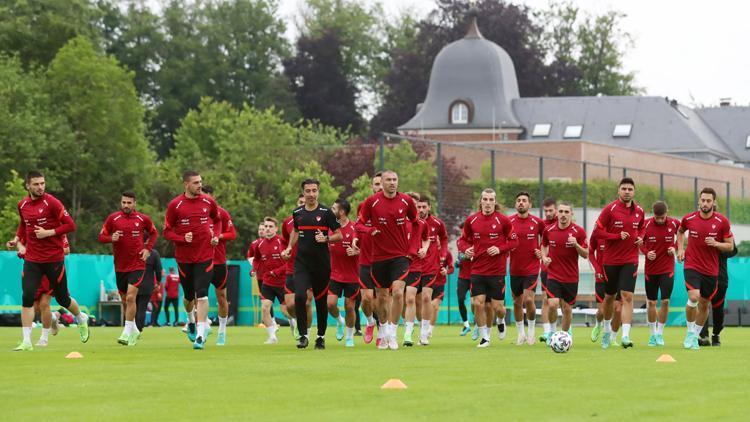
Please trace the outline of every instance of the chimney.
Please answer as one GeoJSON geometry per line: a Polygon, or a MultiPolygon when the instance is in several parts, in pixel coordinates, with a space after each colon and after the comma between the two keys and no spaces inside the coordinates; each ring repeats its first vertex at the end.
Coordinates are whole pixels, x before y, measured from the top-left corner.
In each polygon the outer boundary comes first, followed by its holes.
{"type": "Polygon", "coordinates": [[[722,107],[727,107],[731,106],[731,98],[729,97],[723,97],[725,98],[720,98],[719,102],[719,106],[722,107]]]}

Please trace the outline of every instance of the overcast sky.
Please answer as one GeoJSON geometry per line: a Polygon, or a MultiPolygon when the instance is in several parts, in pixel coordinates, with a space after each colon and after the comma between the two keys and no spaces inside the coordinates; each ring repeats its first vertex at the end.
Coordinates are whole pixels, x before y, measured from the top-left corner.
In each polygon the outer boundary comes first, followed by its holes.
{"type": "MultiPolygon", "coordinates": [[[[688,104],[717,105],[720,98],[729,97],[736,105],[750,105],[750,26],[747,21],[750,14],[750,2],[739,0],[714,0],[710,2],[677,0],[573,0],[579,7],[594,14],[600,14],[612,10],[618,10],[628,15],[623,22],[624,29],[632,35],[635,43],[623,60],[626,70],[635,72],[637,85],[645,89],[646,95],[667,96],[688,104]]],[[[411,8],[416,16],[423,16],[435,6],[435,0],[382,0],[387,12],[394,15],[406,8],[411,8]]],[[[301,0],[280,0],[281,10],[290,28],[294,26],[292,19],[301,0]]],[[[549,0],[515,0],[512,2],[526,4],[534,8],[545,8],[549,0]]]]}

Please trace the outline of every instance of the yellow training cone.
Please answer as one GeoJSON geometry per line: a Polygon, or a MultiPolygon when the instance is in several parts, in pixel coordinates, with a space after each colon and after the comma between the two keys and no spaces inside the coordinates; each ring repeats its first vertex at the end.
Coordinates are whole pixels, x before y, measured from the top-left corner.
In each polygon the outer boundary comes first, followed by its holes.
{"type": "Polygon", "coordinates": [[[80,353],[76,351],[73,351],[66,355],[65,359],[78,359],[83,358],[83,355],[80,353]]]}
{"type": "Polygon", "coordinates": [[[663,354],[657,358],[656,362],[674,363],[676,361],[671,355],[667,354],[663,354]]]}
{"type": "Polygon", "coordinates": [[[389,379],[386,383],[381,386],[381,389],[406,389],[407,387],[401,380],[397,379],[389,379]]]}
{"type": "Polygon", "coordinates": [[[264,328],[262,329],[266,328],[266,325],[262,323],[260,323],[256,326],[259,328],[264,328]]]}

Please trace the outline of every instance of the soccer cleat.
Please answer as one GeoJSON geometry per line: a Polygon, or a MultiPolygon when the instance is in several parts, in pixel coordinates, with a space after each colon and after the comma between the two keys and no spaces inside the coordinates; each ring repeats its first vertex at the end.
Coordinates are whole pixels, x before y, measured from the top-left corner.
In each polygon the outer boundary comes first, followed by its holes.
{"type": "Polygon", "coordinates": [[[124,334],[126,333],[124,331],[117,340],[118,343],[122,345],[128,345],[128,335],[124,334]]]}
{"type": "Polygon", "coordinates": [[[593,329],[591,333],[591,341],[593,342],[597,342],[602,331],[602,326],[597,324],[593,329]]]}
{"type": "Polygon", "coordinates": [[[86,317],[83,323],[79,323],[78,326],[79,333],[81,342],[85,343],[89,340],[90,334],[88,324],[88,317],[86,317]]]}
{"type": "Polygon", "coordinates": [[[301,336],[300,336],[299,332],[298,327],[296,324],[293,329],[293,336],[295,340],[299,340],[301,336]]]}
{"type": "MultiPolygon", "coordinates": [[[[207,326],[205,330],[205,338],[204,342],[206,341],[211,334],[213,330],[212,330],[210,326],[207,326]]],[[[277,327],[277,332],[278,330],[278,325],[277,327]]]]}
{"type": "Polygon", "coordinates": [[[398,344],[395,336],[390,336],[392,337],[388,337],[387,342],[386,340],[387,346],[390,350],[398,350],[398,344]]]}
{"type": "Polygon", "coordinates": [[[712,334],[711,345],[712,346],[721,346],[720,338],[719,335],[714,334],[713,336],[712,334]]]}
{"type": "Polygon", "coordinates": [[[545,333],[544,336],[546,338],[545,342],[547,346],[549,346],[551,345],[551,341],[553,333],[554,332],[547,332],[549,333],[545,333]]]}
{"type": "Polygon", "coordinates": [[[20,342],[18,346],[13,349],[13,351],[32,351],[33,349],[33,347],[30,342],[20,342]]]}
{"type": "Polygon", "coordinates": [[[699,346],[703,347],[706,346],[710,346],[711,344],[708,338],[709,337],[700,337],[699,336],[698,341],[699,346]]]}
{"type": "Polygon", "coordinates": [[[354,334],[354,336],[359,336],[359,337],[363,336],[363,334],[361,330],[356,330],[354,334]]]}
{"type": "Polygon", "coordinates": [[[140,332],[133,332],[128,336],[128,340],[127,345],[130,346],[135,346],[137,343],[140,336],[140,332]]]}
{"type": "Polygon", "coordinates": [[[39,347],[44,347],[48,346],[48,340],[40,338],[36,344],[35,345],[39,347]]]}
{"type": "Polygon", "coordinates": [[[303,349],[308,347],[309,341],[307,337],[308,336],[300,336],[300,337],[296,346],[299,349],[303,349]]]}
{"type": "Polygon", "coordinates": [[[516,345],[522,345],[526,343],[527,339],[526,335],[522,333],[519,333],[517,339],[516,345]]]}
{"type": "Polygon", "coordinates": [[[698,340],[698,335],[694,335],[692,339],[691,350],[699,350],[700,348],[700,346],[698,340]]]}
{"type": "Polygon", "coordinates": [[[352,338],[347,338],[345,341],[345,347],[354,347],[354,339],[352,338]]]}
{"type": "Polygon", "coordinates": [[[197,334],[196,325],[195,323],[188,323],[187,327],[187,331],[186,331],[188,338],[191,342],[195,342],[197,334]]]}
{"type": "Polygon", "coordinates": [[[263,343],[266,344],[277,344],[278,342],[278,340],[276,336],[274,336],[267,338],[267,340],[263,343]]]}
{"type": "Polygon", "coordinates": [[[503,324],[499,324],[497,325],[498,331],[498,337],[500,341],[504,340],[507,334],[506,326],[503,322],[503,324]]]}
{"type": "Polygon", "coordinates": [[[626,336],[621,339],[621,344],[624,349],[626,349],[632,347],[633,347],[633,343],[630,341],[629,336],[626,336]]]}
{"type": "Polygon", "coordinates": [[[490,341],[484,338],[482,338],[480,342],[477,346],[477,348],[484,348],[489,347],[490,343],[490,341]]]}
{"type": "Polygon", "coordinates": [[[430,344],[429,339],[429,335],[425,336],[420,336],[419,344],[423,346],[426,346],[430,344]]]}
{"type": "Polygon", "coordinates": [[[388,348],[388,343],[386,339],[384,338],[378,338],[376,342],[376,347],[379,349],[383,350],[387,350],[388,348]]]}
{"type": "Polygon", "coordinates": [[[317,337],[315,341],[314,349],[319,350],[324,350],[325,348],[325,338],[321,337],[317,337]]]}
{"type": "Polygon", "coordinates": [[[604,334],[603,332],[601,344],[602,349],[607,349],[610,347],[611,343],[611,333],[609,333],[605,332],[604,334]]]}
{"type": "Polygon", "coordinates": [[[341,341],[344,337],[344,331],[345,325],[340,323],[341,322],[337,321],[336,328],[336,337],[337,341],[341,341]]]}
{"type": "Polygon", "coordinates": [[[217,336],[216,346],[224,346],[226,343],[226,333],[224,332],[219,332],[217,336]]]}
{"type": "Polygon", "coordinates": [[[663,334],[656,334],[655,338],[657,346],[663,346],[665,345],[664,341],[663,334]]]}
{"type": "Polygon", "coordinates": [[[203,350],[204,348],[205,343],[202,337],[198,336],[194,342],[193,345],[193,349],[196,350],[203,350]]]}
{"type": "Polygon", "coordinates": [[[547,343],[548,337],[548,333],[543,333],[543,334],[539,336],[539,341],[545,343],[547,343]]]}
{"type": "Polygon", "coordinates": [[[477,341],[475,340],[479,339],[479,331],[477,326],[475,324],[475,326],[472,332],[471,339],[473,341],[477,341]]]}
{"type": "Polygon", "coordinates": [[[374,325],[368,325],[365,327],[364,338],[364,342],[367,344],[371,343],[373,338],[374,330],[374,325]]]}
{"type": "Polygon", "coordinates": [[[460,336],[466,336],[470,331],[471,333],[471,328],[468,326],[463,326],[462,330],[461,331],[460,336]]]}
{"type": "Polygon", "coordinates": [[[535,336],[530,336],[532,335],[528,336],[527,337],[527,344],[530,345],[534,345],[536,343],[536,339],[535,336]]]}
{"type": "Polygon", "coordinates": [[[657,346],[656,336],[655,334],[651,334],[649,338],[648,345],[648,346],[653,347],[657,346]]]}
{"type": "Polygon", "coordinates": [[[404,340],[403,342],[404,346],[409,347],[413,346],[412,332],[411,334],[410,332],[404,334],[404,340]]]}
{"type": "Polygon", "coordinates": [[[695,337],[694,333],[690,332],[688,332],[685,337],[685,338],[683,342],[683,347],[686,349],[691,349],[692,347],[693,341],[693,337],[695,337]]]}
{"type": "Polygon", "coordinates": [[[55,336],[57,335],[59,331],[59,327],[57,318],[53,316],[50,328],[51,332],[52,335],[55,336]]]}

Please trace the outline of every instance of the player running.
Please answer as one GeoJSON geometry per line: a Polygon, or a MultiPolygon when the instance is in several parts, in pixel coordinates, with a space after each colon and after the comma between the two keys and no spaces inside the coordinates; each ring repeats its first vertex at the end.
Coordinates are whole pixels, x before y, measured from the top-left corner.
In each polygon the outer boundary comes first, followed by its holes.
{"type": "MultiPolygon", "coordinates": [[[[381,325],[378,332],[378,340],[382,339],[383,329],[387,320],[387,310],[377,308],[377,303],[375,299],[374,292],[376,287],[371,275],[372,255],[372,239],[369,231],[357,229],[358,245],[360,252],[358,256],[359,260],[359,280],[360,286],[361,308],[367,320],[363,339],[366,344],[372,343],[374,331],[376,321],[374,317],[377,312],[381,325]]],[[[382,173],[378,172],[373,177],[371,183],[372,194],[376,194],[382,190],[382,173]]],[[[372,221],[368,221],[363,225],[369,229],[372,227],[372,221]]],[[[358,215],[362,204],[361,202],[358,207],[358,215]]]]}
{"type": "Polygon", "coordinates": [[[20,219],[18,229],[14,238],[6,242],[6,248],[14,249],[22,236],[27,240],[22,277],[22,310],[21,317],[23,340],[13,351],[33,351],[31,340],[32,325],[34,317],[34,297],[41,283],[42,275],[46,276],[51,282],[52,291],[59,305],[69,310],[75,317],[78,325],[80,338],[84,344],[89,340],[88,316],[81,312],[77,302],[69,294],[64,262],[63,235],[75,231],[75,223],[58,199],[45,192],[46,186],[44,174],[37,171],[30,171],[25,177],[25,185],[28,195],[19,202],[17,207],[20,219]]]}
{"type": "MultiPolygon", "coordinates": [[[[547,269],[543,262],[541,264],[540,279],[542,287],[542,292],[543,298],[542,302],[541,319],[543,326],[543,334],[539,337],[539,341],[547,343],[546,332],[556,332],[556,328],[549,325],[548,298],[546,291],[547,275],[547,269]]],[[[553,198],[546,198],[543,202],[543,209],[545,229],[557,224],[557,201],[553,198]]]]}
{"type": "Polygon", "coordinates": [[[431,334],[431,328],[434,324],[437,315],[433,313],[433,296],[434,283],[441,272],[448,253],[448,238],[445,223],[431,213],[431,203],[429,198],[423,197],[417,203],[417,207],[420,217],[426,224],[426,232],[429,242],[424,261],[420,283],[422,305],[420,315],[421,322],[420,335],[420,345],[428,345],[431,334]]]}
{"type": "Polygon", "coordinates": [[[505,290],[506,252],[518,246],[518,240],[509,218],[497,210],[496,195],[495,190],[487,188],[481,192],[481,211],[470,215],[465,222],[462,237],[473,246],[465,251],[466,256],[472,259],[471,288],[472,301],[475,308],[475,318],[480,331],[481,340],[477,347],[483,348],[490,346],[490,338],[488,326],[487,315],[482,311],[485,307],[485,302],[488,297],[498,318],[504,318],[504,308],[503,303],[505,290]]]}
{"type": "Polygon", "coordinates": [[[386,304],[392,301],[385,324],[383,339],[378,347],[382,349],[398,350],[396,337],[398,324],[403,306],[403,292],[405,285],[404,280],[408,273],[409,263],[409,241],[411,230],[411,224],[419,220],[415,202],[411,197],[398,191],[398,175],[393,171],[383,171],[382,176],[383,190],[367,198],[361,206],[357,224],[359,230],[367,231],[372,237],[372,275],[380,310],[385,314],[386,304]],[[390,288],[392,288],[395,296],[391,297],[390,288]],[[372,227],[365,226],[371,220],[372,227]]]}
{"type": "MultiPolygon", "coordinates": [[[[616,234],[610,234],[600,231],[595,231],[591,236],[589,240],[589,254],[588,258],[593,270],[595,282],[595,296],[598,305],[595,317],[595,325],[592,330],[591,337],[591,342],[597,342],[603,329],[604,313],[604,299],[606,292],[606,278],[603,265],[603,258],[605,251],[605,240],[600,236],[619,236],[616,234]]],[[[621,322],[620,318],[621,314],[621,298],[618,293],[615,297],[614,312],[611,325],[612,329],[611,341],[613,345],[619,345],[617,342],[617,335],[621,322]]]]}
{"type": "Polygon", "coordinates": [[[260,272],[259,276],[263,281],[261,292],[262,318],[268,332],[268,337],[264,344],[276,344],[278,340],[276,334],[278,328],[271,313],[274,299],[276,299],[280,305],[284,304],[286,269],[287,263],[282,257],[282,253],[285,249],[287,244],[282,237],[277,235],[277,220],[271,217],[264,217],[265,227],[264,231],[265,237],[258,243],[255,251],[254,262],[259,263],[260,272]]]}
{"type": "Polygon", "coordinates": [[[604,232],[600,235],[605,239],[605,251],[603,263],[606,277],[604,328],[604,333],[602,337],[602,349],[610,348],[612,337],[612,324],[615,296],[619,292],[622,299],[622,336],[621,343],[623,348],[628,348],[634,346],[629,336],[632,321],[633,309],[633,294],[635,287],[637,273],[639,248],[643,242],[641,234],[645,220],[644,211],[633,199],[635,192],[635,183],[632,178],[626,177],[620,180],[618,191],[619,198],[604,207],[596,223],[595,231],[604,232]],[[619,234],[619,238],[611,238],[610,234],[619,234]]]}
{"type": "Polygon", "coordinates": [[[658,201],[652,207],[654,217],[645,221],[642,235],[644,242],[640,248],[642,253],[646,256],[645,265],[645,278],[647,301],[647,316],[650,333],[648,346],[664,346],[663,331],[668,315],[670,297],[673,289],[677,234],[680,224],[679,220],[668,216],[668,208],[666,202],[658,201]],[[656,302],[661,295],[661,301],[657,316],[656,302]]]}
{"type": "MultiPolygon", "coordinates": [[[[572,306],[576,301],[578,289],[579,275],[578,257],[588,258],[588,246],[586,240],[586,233],[584,229],[572,222],[573,216],[573,210],[571,204],[562,201],[558,206],[558,223],[544,230],[542,241],[542,259],[547,267],[548,275],[546,291],[548,298],[550,325],[554,327],[557,317],[557,309],[562,306],[562,317],[561,328],[572,336],[572,306]]],[[[546,335],[548,344],[553,333],[547,331],[546,335]]]]}
{"type": "MultiPolygon", "coordinates": [[[[295,294],[294,271],[294,263],[298,246],[295,246],[288,257],[284,255],[281,256],[286,262],[285,273],[286,275],[284,288],[285,292],[285,296],[284,306],[290,317],[289,321],[293,337],[295,341],[299,340],[298,322],[295,310],[295,294]]],[[[289,216],[282,222],[281,235],[286,245],[288,245],[292,231],[294,230],[294,221],[293,216],[289,216]]],[[[307,298],[305,305],[307,320],[307,327],[309,332],[312,322],[312,292],[308,291],[307,298]]],[[[302,207],[305,203],[305,199],[303,194],[299,194],[297,201],[297,207],[302,207]]],[[[271,315],[273,319],[273,308],[271,308],[271,315]]]]}
{"type": "Polygon", "coordinates": [[[444,296],[444,290],[447,280],[447,276],[454,273],[454,263],[452,254],[447,250],[445,259],[439,270],[433,285],[431,302],[432,308],[432,313],[433,317],[430,322],[429,337],[431,337],[434,331],[435,326],[439,316],[439,312],[444,296]]]}
{"type": "Polygon", "coordinates": [[[329,249],[327,243],[340,241],[342,237],[340,226],[333,213],[329,208],[320,205],[318,201],[320,182],[314,179],[306,179],[301,183],[305,204],[295,209],[292,214],[295,229],[291,232],[289,243],[283,255],[289,257],[295,245],[299,245],[294,262],[295,308],[300,336],[297,348],[307,348],[309,343],[308,336],[307,316],[305,306],[308,288],[312,290],[316,305],[317,325],[317,337],[315,341],[315,349],[325,349],[325,337],[328,313],[326,299],[331,270],[329,249]],[[334,233],[329,236],[329,231],[334,233]]]}
{"type": "MultiPolygon", "coordinates": [[[[459,307],[459,311],[463,325],[459,336],[466,336],[471,330],[466,303],[466,296],[470,289],[471,265],[472,261],[465,256],[465,250],[472,246],[468,242],[461,237],[457,240],[458,258],[455,265],[459,270],[457,285],[457,298],[459,307]]],[[[477,334],[477,338],[473,338],[475,341],[478,337],[478,330],[475,325],[475,331],[477,334]]],[[[463,221],[458,227],[463,231],[463,221]]],[[[470,307],[473,313],[473,308],[470,302],[470,307]]]]}
{"type": "Polygon", "coordinates": [[[165,238],[174,243],[176,260],[184,295],[184,303],[188,318],[188,337],[193,343],[193,349],[202,350],[205,346],[207,333],[210,325],[208,321],[208,291],[213,275],[214,247],[219,243],[218,234],[222,233],[221,218],[218,205],[211,197],[202,193],[202,178],[197,171],[186,171],[183,175],[184,193],[174,198],[167,207],[163,233],[165,238]],[[193,314],[194,307],[197,312],[193,314]]]}
{"type": "Polygon", "coordinates": [[[678,231],[677,244],[677,258],[680,262],[684,261],[684,274],[685,284],[688,291],[688,300],[686,308],[687,333],[683,343],[684,348],[689,349],[699,350],[698,337],[708,317],[709,305],[718,288],[717,279],[719,271],[719,254],[732,251],[734,244],[729,220],[724,216],[713,210],[717,194],[713,188],[707,187],[700,191],[700,209],[683,217],[678,231]],[[687,248],[684,247],[686,231],[689,233],[687,248]]]}
{"type": "Polygon", "coordinates": [[[510,218],[514,231],[518,237],[518,246],[510,252],[510,279],[514,305],[514,317],[516,321],[518,335],[516,345],[526,344],[533,345],[535,341],[535,328],[536,316],[535,295],[540,269],[541,247],[541,238],[546,226],[543,220],[529,213],[532,206],[531,198],[528,192],[522,191],[517,194],[515,206],[517,213],[510,218]],[[528,335],[524,330],[524,305],[528,330],[528,335]]]}
{"type": "Polygon", "coordinates": [[[360,290],[358,279],[358,263],[360,250],[357,246],[358,242],[357,233],[354,227],[355,223],[348,218],[351,208],[349,202],[344,199],[337,199],[331,208],[341,227],[342,241],[329,243],[331,267],[330,282],[328,290],[327,303],[330,315],[337,321],[336,330],[336,339],[340,341],[345,338],[345,347],[354,347],[354,327],[356,319],[355,310],[355,302],[360,290]],[[344,304],[347,318],[341,316],[338,307],[338,297],[344,297],[344,304]]]}
{"type": "MultiPolygon", "coordinates": [[[[226,342],[226,329],[229,311],[226,290],[227,278],[228,276],[226,252],[226,241],[236,240],[236,231],[232,221],[231,216],[226,209],[218,206],[219,217],[221,221],[221,231],[217,232],[218,242],[214,249],[213,266],[214,264],[213,274],[211,282],[214,285],[217,302],[219,325],[216,344],[218,346],[224,346],[226,342]]],[[[206,185],[201,188],[203,193],[214,199],[214,192],[213,187],[206,185]]],[[[210,229],[214,230],[213,225],[210,229]]]]}
{"type": "Polygon", "coordinates": [[[136,195],[131,191],[126,191],[121,194],[120,210],[109,215],[105,221],[100,232],[98,240],[102,243],[111,243],[114,259],[116,282],[124,309],[125,321],[124,328],[117,342],[123,345],[135,346],[140,334],[135,322],[137,307],[136,301],[139,287],[143,281],[146,267],[146,262],[156,241],[158,233],[150,217],[136,210],[136,195]]]}
{"type": "MultiPolygon", "coordinates": [[[[417,310],[416,296],[420,292],[422,271],[429,246],[429,239],[427,231],[427,224],[420,213],[420,218],[413,222],[406,222],[410,225],[409,244],[409,251],[408,256],[410,263],[407,276],[404,281],[405,285],[405,290],[392,291],[393,301],[402,301],[404,304],[404,318],[405,328],[403,345],[409,347],[413,346],[412,334],[417,310]]],[[[420,194],[413,192],[406,192],[414,201],[416,205],[420,199],[420,194]]]]}

